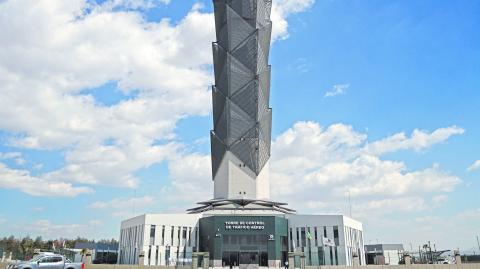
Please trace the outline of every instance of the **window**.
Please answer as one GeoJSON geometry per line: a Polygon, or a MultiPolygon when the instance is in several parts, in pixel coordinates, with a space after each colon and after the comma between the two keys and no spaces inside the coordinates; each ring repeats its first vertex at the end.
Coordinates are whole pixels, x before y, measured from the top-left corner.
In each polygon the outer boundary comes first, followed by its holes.
{"type": "Polygon", "coordinates": [[[184,227],[183,230],[182,235],[182,239],[186,239],[187,237],[187,227],[184,227]]]}
{"type": "Polygon", "coordinates": [[[318,250],[318,257],[319,265],[325,265],[324,249],[323,247],[319,247],[318,250]]]}
{"type": "Polygon", "coordinates": [[[39,263],[51,263],[52,261],[52,257],[46,257],[40,260],[39,259],[39,263]]]}
{"type": "Polygon", "coordinates": [[[333,256],[333,247],[330,246],[329,248],[330,260],[330,265],[334,265],[333,256]]]}
{"type": "Polygon", "coordinates": [[[152,246],[149,246],[148,255],[148,259],[147,264],[149,264],[150,266],[151,262],[151,258],[152,250],[152,246]]]}
{"type": "Polygon", "coordinates": [[[339,235],[338,226],[334,226],[333,229],[334,237],[335,245],[338,246],[339,244],[339,235]]]}
{"type": "Polygon", "coordinates": [[[155,245],[155,233],[156,227],[155,225],[151,225],[150,230],[150,245],[155,245]]]}
{"type": "Polygon", "coordinates": [[[55,263],[62,262],[63,261],[62,257],[55,256],[53,257],[52,258],[52,262],[55,263]]]}
{"type": "Polygon", "coordinates": [[[163,225],[162,228],[162,233],[161,237],[162,235],[161,243],[162,247],[164,245],[165,237],[165,225],[163,225]]]}
{"type": "Polygon", "coordinates": [[[315,246],[318,247],[318,240],[317,227],[314,227],[314,232],[315,246]]]}
{"type": "Polygon", "coordinates": [[[171,239],[170,244],[173,245],[174,231],[174,226],[171,226],[171,239]]]}
{"type": "Polygon", "coordinates": [[[336,246],[334,250],[335,252],[335,265],[338,265],[338,249],[336,246]]]}
{"type": "Polygon", "coordinates": [[[299,228],[296,228],[296,245],[298,248],[300,243],[298,242],[300,241],[299,228]]]}
{"type": "Polygon", "coordinates": [[[188,229],[188,246],[191,246],[191,241],[192,233],[192,229],[190,226],[188,229]]]}
{"type": "Polygon", "coordinates": [[[301,247],[306,247],[306,232],[304,227],[302,227],[301,230],[301,247]]]}
{"type": "Polygon", "coordinates": [[[327,233],[326,226],[323,226],[324,233],[324,237],[327,238],[327,233]]]}
{"type": "Polygon", "coordinates": [[[289,233],[290,249],[292,253],[294,251],[293,246],[293,232],[291,227],[289,233]]]}

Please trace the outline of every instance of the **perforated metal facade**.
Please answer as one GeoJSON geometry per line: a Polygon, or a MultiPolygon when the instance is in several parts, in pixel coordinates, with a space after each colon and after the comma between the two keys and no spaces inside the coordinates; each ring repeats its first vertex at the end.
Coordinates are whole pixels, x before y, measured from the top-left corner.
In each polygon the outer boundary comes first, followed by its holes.
{"type": "Polygon", "coordinates": [[[268,64],[272,25],[270,18],[272,0],[214,0],[215,18],[217,42],[213,43],[213,49],[215,81],[212,92],[213,98],[213,108],[214,128],[211,132],[212,166],[213,177],[215,177],[225,155],[228,150],[242,162],[239,166],[252,171],[258,176],[270,157],[272,112],[269,106],[271,68],[268,64]]]}

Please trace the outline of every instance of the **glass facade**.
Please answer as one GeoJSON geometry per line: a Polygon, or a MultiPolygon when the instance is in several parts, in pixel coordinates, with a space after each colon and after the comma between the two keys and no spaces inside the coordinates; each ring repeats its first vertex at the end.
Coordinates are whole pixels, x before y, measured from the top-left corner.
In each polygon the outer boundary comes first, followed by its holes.
{"type": "Polygon", "coordinates": [[[263,267],[268,267],[270,262],[284,263],[288,256],[288,240],[287,219],[273,216],[213,216],[200,219],[200,252],[210,252],[210,259],[214,262],[214,266],[226,266],[224,267],[254,264],[263,267]]]}

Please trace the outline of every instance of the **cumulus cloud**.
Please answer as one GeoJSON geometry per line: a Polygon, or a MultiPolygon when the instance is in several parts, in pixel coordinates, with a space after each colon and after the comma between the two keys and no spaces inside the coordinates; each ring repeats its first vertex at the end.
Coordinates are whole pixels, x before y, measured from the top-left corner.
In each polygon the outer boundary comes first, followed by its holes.
{"type": "Polygon", "coordinates": [[[150,206],[154,204],[155,198],[151,196],[142,196],[144,197],[124,198],[116,198],[109,201],[99,201],[89,204],[88,208],[100,210],[108,210],[112,216],[119,217],[132,217],[137,209],[139,212],[143,212],[150,206]]]}
{"type": "Polygon", "coordinates": [[[480,160],[476,160],[478,161],[475,161],[472,165],[467,168],[467,171],[472,172],[470,171],[474,171],[480,169],[480,160]]]}
{"type": "MultiPolygon", "coordinates": [[[[272,199],[291,203],[292,207],[306,210],[310,212],[346,212],[347,204],[347,196],[351,196],[357,216],[369,212],[374,209],[380,212],[388,212],[396,208],[401,211],[414,212],[434,207],[448,199],[446,194],[454,190],[461,180],[456,176],[444,171],[436,164],[426,168],[412,171],[408,169],[405,163],[400,161],[383,160],[380,156],[370,154],[371,146],[384,139],[368,143],[366,134],[354,130],[351,126],[343,124],[333,124],[325,128],[314,122],[298,122],[273,140],[270,170],[272,199]]],[[[184,200],[190,203],[211,197],[211,183],[210,160],[209,155],[187,154],[175,162],[171,162],[169,168],[174,182],[173,187],[167,188],[170,200],[184,200]],[[192,192],[198,196],[192,198],[192,192]]],[[[446,141],[451,135],[441,135],[442,139],[433,134],[441,133],[446,128],[441,128],[430,133],[426,132],[429,142],[421,143],[423,151],[436,144],[446,141]]],[[[400,146],[393,143],[389,147],[390,152],[402,149],[417,150],[416,146],[400,146]]],[[[403,139],[397,143],[404,145],[403,139]]]]}
{"type": "MultiPolygon", "coordinates": [[[[379,141],[367,142],[367,135],[356,131],[350,126],[342,124],[335,124],[325,128],[314,122],[299,122],[274,139],[272,148],[271,177],[277,183],[272,185],[272,194],[276,199],[292,201],[296,205],[303,208],[302,201],[318,201],[318,197],[322,197],[321,201],[332,201],[331,205],[340,200],[337,208],[343,211],[346,195],[351,195],[360,208],[368,208],[368,204],[362,204],[375,200],[377,205],[385,206],[394,205],[401,202],[405,197],[416,198],[451,192],[461,181],[458,177],[443,171],[435,164],[428,168],[415,171],[409,171],[404,162],[398,161],[383,160],[379,156],[372,154],[371,145],[379,145],[379,141]],[[378,198],[384,199],[379,203],[378,198]]],[[[398,144],[389,144],[389,152],[404,149],[424,149],[445,141],[454,133],[459,134],[463,132],[454,130],[447,135],[443,135],[445,128],[440,128],[426,136],[422,134],[420,137],[428,137],[420,143],[409,143],[409,146],[404,146],[404,140],[397,140],[398,144]]],[[[425,208],[423,205],[417,208],[425,208]]]]}
{"type": "Polygon", "coordinates": [[[272,36],[272,40],[285,39],[289,37],[288,28],[288,23],[287,18],[292,15],[301,12],[305,11],[312,7],[315,1],[313,0],[277,0],[273,2],[271,17],[273,23],[272,36]]]}
{"type": "MultiPolygon", "coordinates": [[[[133,172],[166,160],[166,156],[175,156],[178,146],[171,140],[177,138],[174,132],[177,121],[183,118],[209,114],[211,107],[211,98],[208,88],[212,81],[211,66],[211,43],[215,38],[213,14],[204,12],[197,4],[175,25],[167,17],[157,22],[147,22],[139,11],[160,4],[168,4],[168,0],[109,0],[99,4],[84,0],[67,1],[55,0],[46,2],[30,0],[8,1],[0,2],[0,81],[2,96],[0,100],[0,128],[10,134],[8,139],[10,146],[40,150],[56,150],[65,151],[65,167],[34,177],[28,176],[30,182],[54,182],[75,188],[72,184],[103,185],[134,187],[139,183],[133,172]],[[124,98],[117,103],[106,105],[94,96],[97,92],[106,90],[104,84],[113,84],[124,98]]],[[[314,1],[280,1],[275,4],[275,20],[274,38],[287,38],[287,17],[307,9],[314,1]]],[[[46,191],[44,195],[54,195],[55,192],[46,191]]],[[[77,188],[85,193],[86,189],[77,188]]],[[[17,171],[20,175],[26,171],[17,171]]]]}
{"type": "Polygon", "coordinates": [[[159,5],[160,4],[169,4],[171,0],[109,0],[104,2],[100,5],[95,5],[94,8],[104,10],[113,10],[117,8],[130,9],[148,9],[159,5]]]}
{"type": "Polygon", "coordinates": [[[24,226],[29,229],[22,230],[24,227],[18,228],[19,229],[31,235],[40,235],[46,238],[57,238],[61,237],[66,238],[74,238],[80,236],[84,236],[85,234],[89,234],[91,229],[97,228],[101,223],[100,221],[96,220],[91,220],[84,224],[80,224],[70,223],[62,224],[54,223],[49,220],[45,219],[41,219],[33,222],[29,225],[24,226]]]}
{"type": "Polygon", "coordinates": [[[341,84],[337,85],[334,85],[332,90],[326,92],[324,96],[325,98],[329,97],[333,97],[338,95],[342,95],[346,94],[348,89],[350,86],[350,84],[341,84]]]}
{"type": "Polygon", "coordinates": [[[406,150],[411,149],[416,151],[420,151],[429,147],[435,144],[444,142],[450,138],[451,136],[463,134],[465,130],[456,126],[450,126],[452,127],[440,128],[430,133],[422,130],[415,129],[412,133],[410,137],[407,137],[404,132],[398,133],[378,141],[368,144],[365,148],[367,154],[379,155],[400,150],[406,150]]]}
{"type": "Polygon", "coordinates": [[[19,190],[34,196],[54,196],[73,197],[82,194],[94,192],[92,188],[81,186],[74,186],[69,183],[49,181],[41,178],[30,175],[29,171],[23,170],[10,169],[4,164],[0,162],[0,188],[12,189],[19,190]]]}

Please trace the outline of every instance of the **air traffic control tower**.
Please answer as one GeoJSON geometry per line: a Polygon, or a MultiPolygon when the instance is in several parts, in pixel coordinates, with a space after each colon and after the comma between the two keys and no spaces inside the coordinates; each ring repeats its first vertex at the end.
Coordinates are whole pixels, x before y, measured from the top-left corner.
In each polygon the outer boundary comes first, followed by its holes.
{"type": "Polygon", "coordinates": [[[215,20],[217,42],[213,42],[213,53],[215,80],[215,84],[212,88],[213,108],[213,122],[214,130],[210,132],[211,141],[212,175],[214,183],[214,199],[206,202],[201,202],[202,206],[191,210],[192,214],[213,209],[231,209],[236,208],[262,210],[273,210],[285,213],[293,213],[294,211],[285,207],[286,204],[270,201],[269,165],[271,142],[272,118],[272,111],[269,106],[271,67],[268,63],[272,28],[272,23],[270,19],[272,0],[214,0],[215,20]]]}
{"type": "Polygon", "coordinates": [[[355,252],[364,265],[363,228],[361,223],[343,215],[299,215],[285,203],[272,201],[270,195],[269,163],[271,142],[272,112],[269,106],[271,67],[268,63],[272,28],[270,13],[272,9],[272,0],[214,0],[215,21],[217,42],[213,42],[213,56],[215,83],[212,88],[213,106],[213,129],[210,134],[211,140],[212,177],[214,182],[213,199],[198,203],[197,207],[187,210],[187,214],[146,214],[122,221],[120,233],[119,264],[165,265],[186,265],[191,263],[193,252],[209,253],[211,267],[218,268],[230,267],[237,268],[282,268],[290,252],[304,252],[307,265],[353,265],[355,252]],[[139,258],[139,253],[143,253],[143,259],[139,258]]]}

